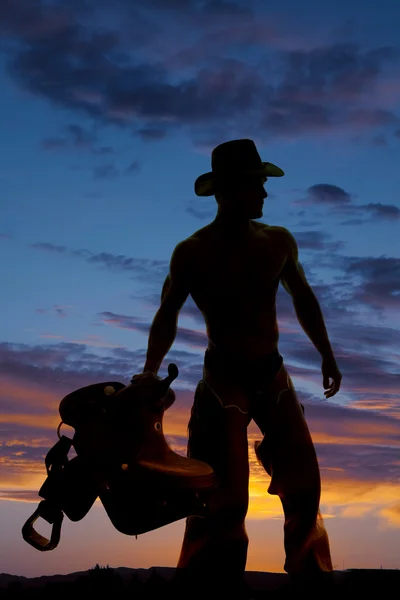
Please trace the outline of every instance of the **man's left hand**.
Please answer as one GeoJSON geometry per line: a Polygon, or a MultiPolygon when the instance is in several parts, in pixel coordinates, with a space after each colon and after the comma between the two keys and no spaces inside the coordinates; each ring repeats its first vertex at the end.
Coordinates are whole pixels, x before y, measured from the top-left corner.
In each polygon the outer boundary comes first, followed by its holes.
{"type": "Polygon", "coordinates": [[[342,375],[340,371],[334,358],[324,358],[322,361],[323,386],[326,391],[324,393],[327,399],[333,396],[339,391],[341,385],[342,375]]]}

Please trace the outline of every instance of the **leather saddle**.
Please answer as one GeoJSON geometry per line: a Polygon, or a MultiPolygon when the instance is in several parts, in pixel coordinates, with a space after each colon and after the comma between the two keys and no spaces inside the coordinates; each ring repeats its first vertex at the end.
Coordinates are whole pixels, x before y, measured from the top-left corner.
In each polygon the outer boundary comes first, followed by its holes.
{"type": "Polygon", "coordinates": [[[40,551],[52,550],[58,545],[64,513],[72,521],[82,520],[98,497],[115,528],[124,534],[137,536],[191,515],[206,515],[208,509],[207,492],[218,484],[213,470],[207,463],[175,453],[165,439],[163,429],[163,414],[175,402],[175,394],[170,385],[178,375],[178,367],[173,363],[168,366],[168,376],[163,379],[149,372],[134,375],[129,386],[113,381],[92,384],[74,391],[63,398],[59,406],[61,422],[57,430],[59,440],[48,452],[45,459],[47,477],[39,491],[42,500],[22,528],[23,539],[40,551]],[[51,538],[47,539],[34,529],[34,523],[40,516],[52,525],[51,538]],[[72,439],[59,434],[63,423],[75,429],[72,439]],[[73,458],[67,457],[72,447],[76,454],[73,458]]]}

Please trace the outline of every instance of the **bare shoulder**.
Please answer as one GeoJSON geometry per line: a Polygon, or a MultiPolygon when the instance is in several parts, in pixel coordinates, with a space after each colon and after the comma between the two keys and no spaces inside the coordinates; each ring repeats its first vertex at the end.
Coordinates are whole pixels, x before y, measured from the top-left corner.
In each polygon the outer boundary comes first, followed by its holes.
{"type": "Polygon", "coordinates": [[[292,245],[295,241],[293,236],[288,229],[282,226],[273,225],[267,224],[260,222],[254,221],[253,224],[254,228],[254,232],[258,235],[264,235],[276,244],[282,245],[282,247],[287,247],[292,245]]]}
{"type": "Polygon", "coordinates": [[[193,241],[189,238],[185,238],[177,243],[174,248],[172,254],[171,258],[171,262],[176,263],[186,263],[192,250],[193,245],[193,241]]]}
{"type": "Polygon", "coordinates": [[[213,229],[211,224],[207,224],[207,225],[195,231],[192,235],[187,238],[187,240],[189,240],[197,242],[202,242],[208,240],[211,236],[213,232],[213,229]]]}
{"type": "Polygon", "coordinates": [[[286,228],[282,226],[265,225],[264,228],[265,233],[269,235],[273,239],[274,243],[280,247],[288,252],[297,254],[297,243],[294,237],[290,231],[286,228]]]}
{"type": "Polygon", "coordinates": [[[191,258],[202,256],[207,250],[215,237],[215,233],[213,229],[210,224],[209,224],[196,231],[183,241],[185,249],[189,254],[191,258]]]}
{"type": "Polygon", "coordinates": [[[205,236],[202,232],[202,230],[198,230],[186,238],[178,242],[175,247],[172,254],[171,261],[177,264],[184,264],[189,265],[195,257],[200,251],[202,246],[204,246],[204,242],[205,236]]]}

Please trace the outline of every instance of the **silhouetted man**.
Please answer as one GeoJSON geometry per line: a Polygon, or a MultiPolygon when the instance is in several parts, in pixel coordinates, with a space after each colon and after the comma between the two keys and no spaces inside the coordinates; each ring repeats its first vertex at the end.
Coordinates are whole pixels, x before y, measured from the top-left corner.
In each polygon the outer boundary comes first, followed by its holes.
{"type": "Polygon", "coordinates": [[[202,379],[197,386],[189,424],[188,456],[207,462],[213,467],[220,483],[210,501],[209,517],[188,517],[178,567],[179,572],[189,574],[194,588],[209,577],[209,586],[217,575],[224,583],[238,589],[245,570],[248,544],[245,522],[248,506],[249,469],[247,428],[253,418],[264,437],[256,448],[257,457],[272,479],[267,492],[280,496],[285,516],[284,539],[286,558],[284,568],[291,575],[332,570],[328,537],[319,510],[321,484],[316,452],[300,404],[278,348],[279,335],[276,314],[276,294],[280,282],[291,296],[300,324],[322,357],[322,375],[326,398],[332,397],[339,390],[342,377],[333,354],[320,308],[299,261],[296,241],[286,228],[254,221],[263,216],[263,204],[267,194],[263,186],[268,177],[283,177],[284,173],[279,167],[261,160],[253,140],[243,139],[226,142],[216,147],[211,156],[212,171],[197,178],[194,191],[200,196],[215,195],[218,206],[217,215],[213,221],[176,245],[171,258],[169,274],[164,283],[161,304],[151,326],[144,370],[157,373],[176,336],[178,315],[189,294],[204,316],[208,339],[202,379]]]}

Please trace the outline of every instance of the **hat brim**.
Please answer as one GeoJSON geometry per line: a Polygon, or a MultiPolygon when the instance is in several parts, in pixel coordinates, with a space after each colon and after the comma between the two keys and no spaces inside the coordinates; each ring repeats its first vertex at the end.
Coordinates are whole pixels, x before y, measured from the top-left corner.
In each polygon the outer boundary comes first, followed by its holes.
{"type": "MultiPolygon", "coordinates": [[[[198,177],[195,182],[194,187],[196,195],[201,196],[209,196],[214,195],[215,191],[214,187],[215,175],[213,172],[207,172],[198,177]]],[[[285,174],[283,170],[274,164],[267,162],[263,162],[263,166],[262,168],[250,171],[246,171],[245,175],[248,176],[281,177],[285,174]]]]}

